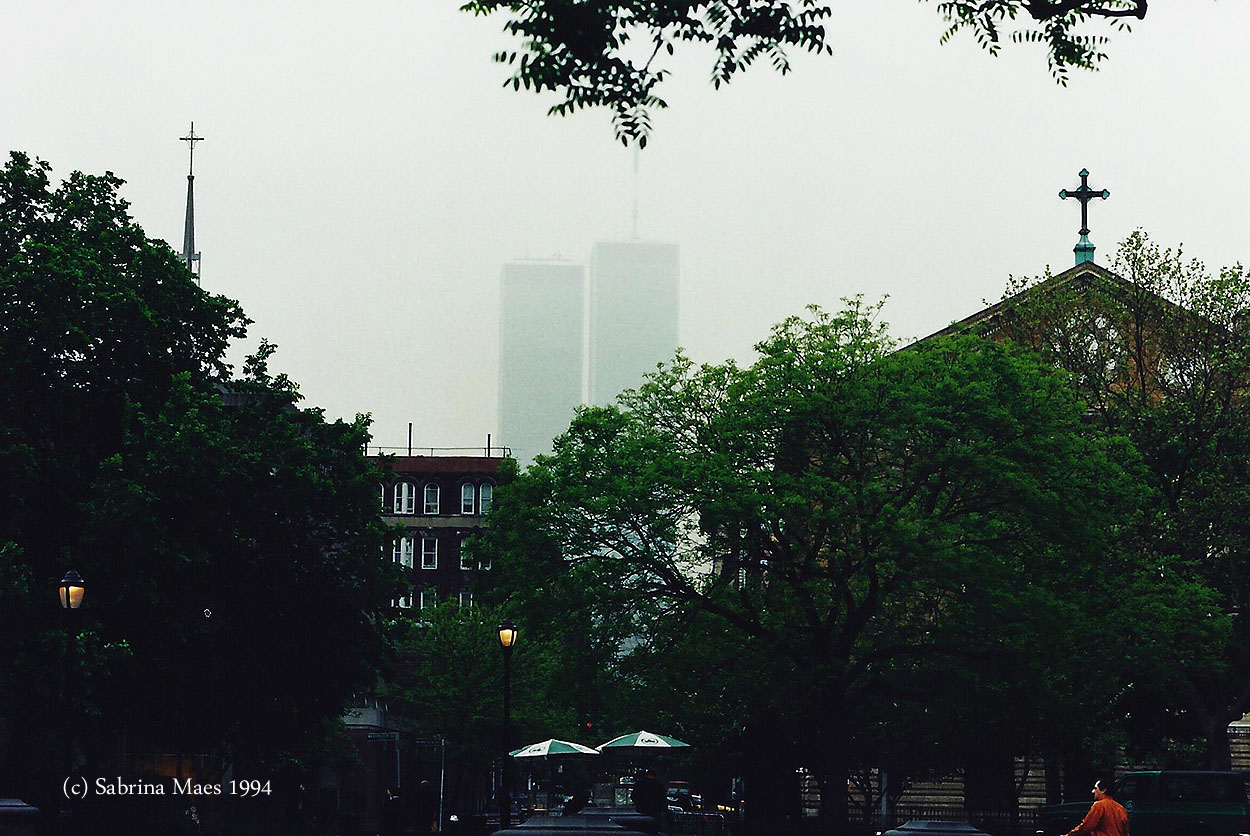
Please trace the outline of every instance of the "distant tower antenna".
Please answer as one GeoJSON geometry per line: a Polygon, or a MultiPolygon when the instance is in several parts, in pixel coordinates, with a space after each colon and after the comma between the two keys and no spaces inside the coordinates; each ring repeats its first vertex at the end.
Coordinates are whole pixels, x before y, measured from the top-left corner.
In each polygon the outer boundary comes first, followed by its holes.
{"type": "Polygon", "coordinates": [[[193,187],[194,181],[193,166],[194,146],[195,142],[203,141],[204,137],[194,134],[194,122],[192,121],[188,135],[179,139],[188,142],[190,152],[189,167],[189,172],[187,176],[187,193],[184,232],[184,238],[182,255],[189,269],[195,277],[198,285],[200,281],[200,253],[195,249],[194,228],[194,206],[193,187]]]}
{"type": "Polygon", "coordinates": [[[631,239],[638,240],[638,182],[640,150],[636,145],[633,150],[633,195],[632,218],[632,232],[631,239]]]}

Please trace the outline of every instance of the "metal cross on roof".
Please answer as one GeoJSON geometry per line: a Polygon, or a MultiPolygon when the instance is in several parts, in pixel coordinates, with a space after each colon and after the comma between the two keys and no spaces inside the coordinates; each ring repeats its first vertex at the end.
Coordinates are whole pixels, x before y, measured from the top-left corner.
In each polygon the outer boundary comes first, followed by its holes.
{"type": "Polygon", "coordinates": [[[1081,205],[1081,227],[1079,231],[1080,239],[1074,250],[1077,264],[1088,261],[1093,261],[1094,245],[1089,241],[1088,214],[1088,204],[1091,199],[1096,198],[1108,199],[1110,191],[1105,189],[1098,191],[1091,189],[1088,184],[1089,171],[1083,168],[1079,173],[1081,184],[1078,189],[1071,191],[1064,189],[1059,191],[1060,198],[1065,199],[1071,197],[1077,199],[1081,205]]]}

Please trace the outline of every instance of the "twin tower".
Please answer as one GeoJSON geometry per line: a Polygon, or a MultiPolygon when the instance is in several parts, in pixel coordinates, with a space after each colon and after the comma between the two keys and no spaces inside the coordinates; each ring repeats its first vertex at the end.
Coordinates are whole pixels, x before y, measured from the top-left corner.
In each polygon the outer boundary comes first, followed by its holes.
{"type": "Polygon", "coordinates": [[[594,244],[588,272],[581,264],[555,260],[517,260],[504,265],[501,277],[499,392],[499,433],[523,465],[551,450],[551,440],[567,428],[577,406],[582,404],[607,405],[624,389],[637,387],[658,364],[671,360],[678,345],[679,247],[674,244],[633,241],[594,244]]]}

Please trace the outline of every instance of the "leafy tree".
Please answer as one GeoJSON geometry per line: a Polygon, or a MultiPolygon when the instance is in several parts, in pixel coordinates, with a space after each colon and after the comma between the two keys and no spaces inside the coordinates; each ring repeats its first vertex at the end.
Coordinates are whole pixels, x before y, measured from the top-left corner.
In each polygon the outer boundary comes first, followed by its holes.
{"type": "MultiPolygon", "coordinates": [[[[422,611],[420,620],[402,617],[393,624],[391,661],[383,690],[393,711],[408,718],[410,727],[423,735],[440,735],[446,740],[448,763],[448,801],[451,810],[481,810],[487,800],[481,778],[496,768],[503,750],[502,709],[502,658],[496,629],[504,614],[492,606],[461,607],[453,601],[422,611]]],[[[521,630],[512,663],[512,748],[551,737],[580,740],[574,702],[568,696],[576,681],[565,675],[560,649],[531,628],[534,622],[518,613],[515,617],[521,630]]],[[[514,764],[515,769],[521,770],[526,764],[514,764]]]]}
{"type": "MultiPolygon", "coordinates": [[[[610,107],[618,139],[645,146],[650,130],[650,109],[668,106],[656,90],[669,73],[663,62],[682,43],[701,43],[714,47],[712,82],[718,87],[762,58],[783,74],[790,70],[786,49],[798,48],[817,53],[832,53],[824,23],[831,15],[831,4],[817,0],[682,0],[469,0],[461,9],[482,15],[504,10],[509,17],[503,29],[522,40],[521,50],[499,52],[494,59],[515,69],[507,83],[514,87],[555,92],[564,98],[548,111],[562,116],[585,107],[610,107]]],[[[988,52],[996,55],[1004,39],[1045,44],[1051,73],[1063,85],[1071,68],[1093,69],[1103,59],[1107,36],[1085,33],[1092,21],[1104,21],[1119,29],[1127,29],[1127,18],[1145,19],[1147,0],[958,0],[936,4],[948,25],[942,42],[967,29],[988,52]],[[1002,30],[1016,25],[1023,13],[1031,21],[1020,29],[1002,30]]]]}
{"type": "Polygon", "coordinates": [[[62,733],[77,740],[78,756],[114,773],[118,750],[214,753],[257,766],[280,752],[307,753],[322,719],[339,717],[355,689],[369,685],[380,648],[377,623],[369,614],[387,601],[389,568],[378,558],[386,535],[377,510],[377,474],[363,455],[368,420],[326,422],[320,410],[299,408],[296,385],[266,368],[273,347],[264,344],[236,379],[224,354],[248,323],[236,302],[201,290],[168,245],[148,239],[129,216],[117,176],[77,173],[53,186],[48,164],[14,152],[0,172],[0,496],[7,512],[0,517],[3,685],[0,696],[8,785],[48,804],[60,785],[62,733]],[[55,585],[71,565],[88,580],[84,608],[67,619],[56,604],[55,585]]]}
{"type": "Polygon", "coordinates": [[[628,657],[656,651],[656,640],[690,624],[702,636],[721,635],[707,655],[714,659],[730,645],[761,667],[730,670],[708,682],[737,692],[746,725],[768,727],[796,764],[811,769],[821,788],[822,814],[832,821],[844,817],[853,752],[873,724],[877,687],[918,660],[995,652],[1054,616],[1047,594],[1066,570],[1092,565],[1114,533],[1135,491],[1121,460],[1132,452],[1084,430],[1081,410],[1063,375],[1024,352],[973,337],[939,340],[894,353],[874,309],[857,301],[841,312],[786,320],[761,344],[754,365],[698,366],[680,356],[613,407],[583,410],[547,456],[498,493],[488,540],[517,590],[558,588],[604,642],[628,657]]]}
{"type": "MultiPolygon", "coordinates": [[[[1091,281],[1061,281],[1061,277],[1014,281],[1003,303],[1002,322],[1011,338],[1032,345],[1049,361],[1071,372],[1074,389],[1102,426],[1130,438],[1143,457],[1150,496],[1134,545],[1143,559],[1174,579],[1177,589],[1204,598],[1205,640],[1174,644],[1170,655],[1158,655],[1135,686],[1138,715],[1150,714],[1177,734],[1176,716],[1206,740],[1208,766],[1229,769],[1227,725],[1250,709],[1250,589],[1250,532],[1244,514],[1250,491],[1250,347],[1245,334],[1250,317],[1250,276],[1239,264],[1211,276],[1203,265],[1155,244],[1139,231],[1122,243],[1109,272],[1096,267],[1091,281]]],[[[1153,611],[1168,619],[1177,615],[1174,597],[1155,599],[1153,611]]],[[[1158,724],[1146,726],[1157,740],[1161,733],[1158,724]]]]}
{"type": "Polygon", "coordinates": [[[294,384],[267,371],[268,345],[246,365],[243,378],[220,388],[198,386],[186,376],[171,379],[166,398],[151,415],[133,408],[123,449],[101,463],[85,501],[85,523],[78,547],[93,577],[106,583],[107,606],[119,623],[100,624],[105,635],[124,638],[133,652],[129,663],[118,667],[109,693],[141,723],[127,733],[138,742],[149,728],[158,733],[153,743],[176,743],[184,751],[212,751],[225,743],[224,755],[254,762],[288,750],[305,755],[316,742],[307,738],[324,718],[339,717],[355,691],[371,682],[381,643],[373,613],[387,604],[389,568],[379,557],[385,532],[377,512],[377,474],[362,454],[368,435],[364,421],[327,423],[318,410],[298,410],[294,384]],[[152,681],[178,684],[186,694],[171,702],[152,681]]]}

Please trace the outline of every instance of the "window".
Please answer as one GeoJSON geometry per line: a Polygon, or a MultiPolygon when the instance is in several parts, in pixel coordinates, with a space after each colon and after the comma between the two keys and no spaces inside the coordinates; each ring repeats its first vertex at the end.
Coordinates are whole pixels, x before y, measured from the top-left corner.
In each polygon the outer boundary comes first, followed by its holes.
{"type": "Polygon", "coordinates": [[[490,483],[481,484],[480,493],[480,513],[485,514],[490,511],[493,495],[493,487],[490,483]]]}
{"type": "Polygon", "coordinates": [[[1244,801],[1245,793],[1243,783],[1237,776],[1217,773],[1161,773],[1160,778],[1159,800],[1164,801],[1219,802],[1244,801]]]}
{"type": "Polygon", "coordinates": [[[384,512],[387,506],[386,501],[386,488],[385,484],[379,483],[380,491],[380,507],[384,512]]]}
{"type": "Polygon", "coordinates": [[[472,515],[475,511],[475,490],[473,484],[469,483],[464,483],[461,487],[461,513],[465,515],[472,515]]]}
{"type": "Polygon", "coordinates": [[[1082,310],[1072,313],[1059,327],[1056,347],[1062,357],[1064,366],[1078,370],[1078,375],[1086,384],[1099,384],[1114,381],[1123,362],[1127,341],[1111,321],[1096,312],[1082,310]]]}
{"type": "Polygon", "coordinates": [[[1193,355],[1178,354],[1159,360],[1160,376],[1169,391],[1183,391],[1200,387],[1207,382],[1212,370],[1210,362],[1205,358],[1193,355]]]}
{"type": "Polygon", "coordinates": [[[440,492],[438,484],[434,483],[430,483],[425,486],[424,493],[424,515],[435,515],[439,514],[439,496],[440,492]]]}
{"type": "Polygon", "coordinates": [[[415,513],[415,485],[409,482],[399,482],[395,484],[393,509],[395,514],[411,514],[415,513]]]}
{"type": "Polygon", "coordinates": [[[422,560],[421,565],[422,569],[436,569],[438,565],[438,540],[433,537],[424,537],[422,541],[422,560]]]}
{"type": "Polygon", "coordinates": [[[473,596],[471,591],[461,591],[459,594],[459,606],[471,609],[473,601],[473,596]]]}
{"type": "Polygon", "coordinates": [[[422,590],[419,594],[419,609],[423,610],[434,607],[437,602],[437,595],[435,590],[422,590]]]}
{"type": "Polygon", "coordinates": [[[396,542],[394,547],[393,560],[408,568],[413,567],[414,551],[414,542],[412,537],[401,537],[396,542]]]}
{"type": "Polygon", "coordinates": [[[410,590],[409,594],[398,599],[398,606],[401,608],[411,608],[413,604],[413,597],[410,590]]]}
{"type": "Polygon", "coordinates": [[[464,548],[462,543],[460,552],[459,565],[461,570],[473,570],[473,564],[471,559],[464,548]]]}
{"type": "Polygon", "coordinates": [[[478,568],[482,570],[490,570],[492,567],[492,561],[490,556],[486,556],[480,562],[479,560],[478,568]]]}

